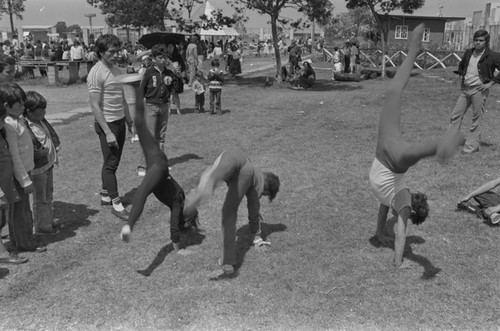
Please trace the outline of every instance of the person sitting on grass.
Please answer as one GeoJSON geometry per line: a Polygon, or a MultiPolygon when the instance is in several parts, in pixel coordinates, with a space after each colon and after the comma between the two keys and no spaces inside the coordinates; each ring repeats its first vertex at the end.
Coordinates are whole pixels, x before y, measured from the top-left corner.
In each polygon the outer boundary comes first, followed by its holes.
{"type": "Polygon", "coordinates": [[[376,237],[382,244],[387,245],[392,243],[393,239],[386,235],[384,230],[390,208],[397,217],[397,223],[395,232],[394,247],[395,253],[393,263],[396,267],[407,267],[408,263],[403,263],[403,256],[406,238],[407,220],[411,219],[414,224],[420,224],[426,219],[429,209],[426,195],[421,193],[411,193],[404,183],[404,176],[410,167],[414,165],[421,159],[435,155],[442,160],[446,160],[452,157],[456,152],[458,147],[464,144],[464,136],[458,133],[446,135],[442,138],[424,142],[412,143],[405,141],[402,135],[400,126],[402,95],[408,82],[413,65],[420,48],[425,25],[421,24],[414,29],[408,54],[386,91],[384,106],[380,116],[378,137],[375,158],[372,165],[369,177],[372,190],[380,203],[376,233],[376,237]]]}
{"type": "Polygon", "coordinates": [[[500,223],[500,194],[492,190],[500,185],[500,177],[487,182],[460,199],[458,203],[458,209],[468,211],[477,215],[478,217],[489,220],[492,224],[496,224],[500,223]],[[477,203],[476,205],[468,201],[474,199],[477,203]]]}
{"type": "Polygon", "coordinates": [[[270,172],[263,172],[252,164],[246,153],[240,150],[229,150],[221,153],[212,166],[206,169],[201,176],[198,187],[189,193],[184,206],[184,215],[194,215],[198,205],[212,194],[217,184],[223,181],[227,183],[228,189],[222,209],[223,256],[218,262],[225,274],[233,274],[236,263],[236,229],[237,213],[239,205],[245,195],[247,196],[248,218],[251,231],[254,236],[254,246],[270,245],[261,238],[261,225],[260,204],[259,198],[263,195],[268,196],[271,202],[276,196],[280,187],[279,177],[270,172]]]}
{"type": "Polygon", "coordinates": [[[184,229],[197,228],[198,213],[195,209],[190,218],[185,218],[182,213],[184,205],[185,195],[184,191],[177,182],[173,179],[169,173],[167,157],[147,127],[145,116],[144,96],[142,88],[137,87],[139,82],[136,83],[136,105],[135,124],[140,143],[144,153],[146,161],[147,169],[145,176],[134,196],[130,213],[128,219],[128,223],[122,227],[121,234],[121,239],[126,242],[129,242],[133,228],[142,213],[147,197],[152,193],[156,196],[158,200],[169,207],[171,211],[170,220],[170,233],[174,250],[180,254],[185,255],[192,252],[181,248],[180,241],[180,231],[184,229]]]}
{"type": "Polygon", "coordinates": [[[300,89],[305,89],[309,88],[313,86],[315,81],[316,81],[316,75],[314,70],[311,66],[312,62],[309,58],[308,60],[303,61],[303,67],[295,78],[291,80],[292,86],[293,88],[300,89]]]}

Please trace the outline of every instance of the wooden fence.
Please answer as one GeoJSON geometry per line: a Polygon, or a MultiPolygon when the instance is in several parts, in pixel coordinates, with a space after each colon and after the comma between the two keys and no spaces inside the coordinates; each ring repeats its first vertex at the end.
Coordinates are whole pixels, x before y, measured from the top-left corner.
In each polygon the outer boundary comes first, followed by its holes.
{"type": "MultiPolygon", "coordinates": [[[[450,51],[431,51],[423,50],[417,57],[414,66],[421,70],[429,70],[439,68],[446,68],[452,66],[458,66],[464,52],[450,51]]],[[[368,67],[377,68],[381,67],[382,61],[382,51],[378,49],[360,49],[360,59],[362,67],[368,67]]],[[[384,56],[386,67],[398,67],[403,62],[407,55],[405,51],[401,50],[395,51],[384,56]]],[[[323,49],[324,61],[333,63],[333,49],[323,49]]]]}

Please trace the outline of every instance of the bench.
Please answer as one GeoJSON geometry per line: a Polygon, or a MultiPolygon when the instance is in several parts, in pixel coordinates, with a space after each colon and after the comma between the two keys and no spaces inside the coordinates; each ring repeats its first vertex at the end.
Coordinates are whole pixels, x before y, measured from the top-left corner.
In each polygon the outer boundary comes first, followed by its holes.
{"type": "Polygon", "coordinates": [[[25,68],[34,69],[32,68],[46,69],[48,81],[48,85],[55,85],[59,83],[59,67],[68,67],[69,71],[69,79],[68,84],[72,84],[77,82],[80,79],[79,74],[79,69],[80,65],[86,66],[86,70],[87,74],[95,63],[92,61],[55,61],[33,60],[21,60],[16,63],[23,68],[23,73],[25,68]]]}

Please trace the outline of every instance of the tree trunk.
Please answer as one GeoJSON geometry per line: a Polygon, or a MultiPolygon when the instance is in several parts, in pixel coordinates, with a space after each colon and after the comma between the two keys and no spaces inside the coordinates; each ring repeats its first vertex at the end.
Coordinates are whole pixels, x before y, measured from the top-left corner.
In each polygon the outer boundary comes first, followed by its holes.
{"type": "Polygon", "coordinates": [[[276,81],[279,85],[280,84],[282,83],[281,70],[281,63],[280,50],[278,46],[277,22],[277,18],[273,16],[271,18],[271,26],[273,41],[274,50],[276,59],[276,81]]]}
{"type": "Polygon", "coordinates": [[[10,22],[12,34],[13,35],[17,33],[14,30],[13,16],[12,11],[12,7],[11,0],[8,0],[7,5],[8,3],[8,10],[10,18],[10,22]]]}

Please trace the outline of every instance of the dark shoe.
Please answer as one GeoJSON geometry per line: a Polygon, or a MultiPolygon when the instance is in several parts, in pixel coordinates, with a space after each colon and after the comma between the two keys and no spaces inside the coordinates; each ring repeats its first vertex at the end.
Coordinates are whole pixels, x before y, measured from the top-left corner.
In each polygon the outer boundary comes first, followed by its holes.
{"type": "Polygon", "coordinates": [[[52,229],[48,231],[44,231],[38,230],[36,233],[35,231],[35,235],[42,236],[52,236],[56,235],[60,233],[59,229],[55,228],[52,229]]]}
{"type": "Polygon", "coordinates": [[[8,257],[4,257],[0,258],[0,264],[20,264],[24,263],[28,261],[28,259],[24,257],[20,257],[16,255],[11,253],[8,257]]]}
{"type": "Polygon", "coordinates": [[[129,216],[129,214],[127,210],[125,209],[122,211],[118,211],[113,208],[112,209],[112,214],[121,219],[122,220],[127,221],[129,216]]]}
{"type": "Polygon", "coordinates": [[[101,206],[107,206],[112,205],[112,201],[110,200],[111,201],[106,201],[101,199],[101,206]]]}

